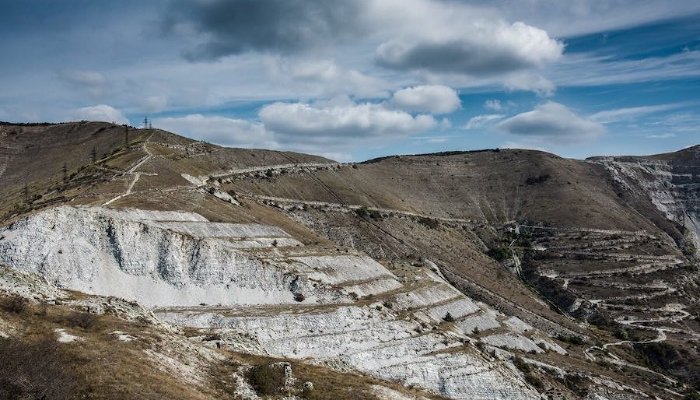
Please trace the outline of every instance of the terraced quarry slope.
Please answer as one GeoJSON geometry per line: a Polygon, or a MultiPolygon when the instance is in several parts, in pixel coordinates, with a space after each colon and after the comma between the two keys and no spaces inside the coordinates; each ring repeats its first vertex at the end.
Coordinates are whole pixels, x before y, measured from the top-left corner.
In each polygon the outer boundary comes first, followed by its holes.
{"type": "MultiPolygon", "coordinates": [[[[693,386],[693,367],[686,362],[660,367],[655,353],[696,341],[697,267],[684,245],[686,234],[648,199],[640,196],[625,197],[605,164],[562,159],[545,153],[515,150],[388,158],[361,164],[340,164],[313,156],[258,150],[227,149],[188,140],[163,131],[129,129],[96,122],[38,126],[0,126],[0,153],[6,161],[0,181],[9,188],[0,194],[3,227],[0,231],[0,264],[8,266],[2,292],[32,297],[46,306],[77,308],[105,318],[106,304],[121,298],[152,321],[149,327],[133,325],[133,311],[114,314],[125,335],[137,337],[140,328],[159,337],[129,349],[139,361],[163,370],[158,379],[180,381],[197,367],[197,398],[258,397],[267,393],[257,385],[255,371],[278,377],[273,396],[304,398],[541,398],[681,398],[693,386]],[[289,369],[271,358],[307,376],[312,368],[317,386],[326,378],[334,384],[314,391],[289,377],[289,369]],[[188,359],[191,349],[207,354],[205,362],[188,359]],[[169,339],[178,344],[165,355],[169,339]]],[[[71,342],[82,335],[85,343],[103,346],[110,332],[95,334],[39,316],[35,324],[52,328],[39,336],[71,342]]],[[[18,319],[3,314],[0,331],[11,343],[32,337],[18,319]]],[[[687,347],[685,357],[692,361],[698,348],[687,347]]]]}

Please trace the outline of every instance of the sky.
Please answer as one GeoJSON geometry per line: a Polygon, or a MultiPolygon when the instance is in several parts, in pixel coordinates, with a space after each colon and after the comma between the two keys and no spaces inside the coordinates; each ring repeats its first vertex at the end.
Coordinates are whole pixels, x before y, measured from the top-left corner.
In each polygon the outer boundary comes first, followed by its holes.
{"type": "Polygon", "coordinates": [[[491,0],[138,0],[0,0],[0,120],[15,122],[94,120],[140,125],[146,115],[155,127],[223,146],[301,151],[344,161],[359,161],[384,155],[492,148],[524,148],[544,150],[575,159],[594,155],[651,154],[672,151],[700,143],[700,0],[491,0]]]}

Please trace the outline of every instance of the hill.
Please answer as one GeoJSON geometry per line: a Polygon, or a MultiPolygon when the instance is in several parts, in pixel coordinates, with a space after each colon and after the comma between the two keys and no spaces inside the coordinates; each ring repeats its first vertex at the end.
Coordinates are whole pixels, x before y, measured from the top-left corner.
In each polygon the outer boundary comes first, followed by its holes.
{"type": "MultiPolygon", "coordinates": [[[[125,363],[147,363],[163,384],[181,381],[194,364],[198,380],[191,398],[245,397],[269,394],[255,375],[276,376],[274,361],[288,364],[321,390],[273,379],[272,392],[307,398],[412,398],[443,396],[450,398],[623,398],[681,396],[698,385],[698,332],[698,201],[698,147],[658,156],[569,160],[538,151],[498,150],[390,157],[350,165],[298,153],[221,148],[159,130],[128,128],[102,123],[82,122],[54,125],[0,126],[0,183],[8,189],[0,194],[0,264],[4,264],[0,288],[10,303],[17,295],[34,298],[19,321],[8,305],[0,320],[5,349],[31,349],[36,338],[75,336],[90,348],[110,349],[110,328],[150,340],[129,341],[125,363]],[[47,315],[86,312],[102,321],[98,328],[84,328],[47,315]],[[105,306],[119,297],[132,302],[127,310],[105,306]],[[188,359],[192,348],[204,359],[188,359]],[[336,387],[321,386],[326,378],[336,387]],[[48,314],[34,312],[45,306],[48,314]]],[[[117,398],[124,375],[106,378],[117,398]]],[[[167,393],[143,382],[143,398],[167,393]]],[[[52,351],[58,356],[76,350],[69,344],[52,351]]],[[[91,379],[83,378],[79,389],[91,394],[91,379]]]]}

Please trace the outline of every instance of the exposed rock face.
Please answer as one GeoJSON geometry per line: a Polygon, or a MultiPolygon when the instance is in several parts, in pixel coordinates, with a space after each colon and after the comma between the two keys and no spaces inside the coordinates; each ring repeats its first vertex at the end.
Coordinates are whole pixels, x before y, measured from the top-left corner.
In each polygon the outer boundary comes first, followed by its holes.
{"type": "Polygon", "coordinates": [[[293,268],[282,265],[271,266],[249,253],[239,251],[241,247],[251,248],[270,247],[271,241],[288,245],[299,244],[278,228],[249,224],[225,224],[207,223],[203,217],[193,213],[130,211],[116,211],[98,208],[58,207],[20,221],[1,231],[0,250],[0,263],[43,275],[49,282],[63,287],[95,294],[110,295],[136,300],[147,306],[180,306],[206,304],[242,304],[291,303],[295,302],[290,285],[295,281],[296,291],[303,290],[308,302],[315,302],[320,298],[330,301],[337,296],[330,291],[308,287],[306,279],[299,279],[293,268]]]}
{"type": "MultiPolygon", "coordinates": [[[[157,316],[174,323],[194,327],[213,328],[248,338],[239,350],[254,351],[281,357],[318,359],[328,364],[354,369],[379,377],[425,388],[453,398],[476,399],[533,399],[539,396],[508,362],[485,356],[472,342],[460,325],[477,326],[484,330],[497,329],[512,340],[498,340],[498,334],[484,340],[492,346],[507,348],[530,346],[528,350],[544,352],[533,340],[549,342],[541,333],[466,297],[429,268],[417,267],[414,278],[401,280],[380,264],[357,252],[336,252],[302,245],[279,228],[259,225],[210,223],[198,214],[178,212],[155,212],[78,207],[58,207],[26,218],[0,231],[0,262],[24,271],[36,273],[59,286],[96,294],[124,297],[155,308],[157,316]],[[483,314],[489,316],[489,325],[466,323],[467,319],[483,314]]],[[[241,340],[223,340],[224,344],[236,348],[241,340]]]]}
{"type": "Polygon", "coordinates": [[[603,164],[610,172],[615,180],[624,188],[641,196],[647,196],[658,210],[667,218],[685,227],[687,231],[687,237],[693,242],[696,255],[700,255],[700,161],[700,147],[684,150],[691,157],[682,159],[657,156],[653,158],[625,157],[596,158],[595,160],[603,164]]]}

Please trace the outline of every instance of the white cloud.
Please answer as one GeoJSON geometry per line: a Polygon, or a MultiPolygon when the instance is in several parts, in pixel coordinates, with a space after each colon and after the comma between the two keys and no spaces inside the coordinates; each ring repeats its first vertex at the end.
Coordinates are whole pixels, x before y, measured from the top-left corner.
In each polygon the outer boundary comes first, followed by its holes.
{"type": "Polygon", "coordinates": [[[153,122],[154,126],[173,132],[182,134],[186,136],[220,145],[234,147],[264,147],[273,148],[277,147],[272,134],[266,130],[262,123],[219,116],[206,116],[199,114],[192,114],[181,117],[156,118],[153,122]]]}
{"type": "Polygon", "coordinates": [[[438,122],[430,115],[421,115],[413,116],[405,111],[388,109],[383,104],[367,103],[356,103],[346,98],[337,98],[328,102],[311,104],[305,103],[287,103],[279,102],[267,105],[262,108],[259,115],[266,128],[285,138],[285,141],[293,141],[322,143],[326,142],[335,143],[339,141],[354,141],[361,138],[394,137],[399,137],[429,130],[438,126],[438,122]]]}
{"type": "Polygon", "coordinates": [[[673,133],[665,133],[663,134],[652,134],[645,136],[646,138],[655,139],[664,139],[676,137],[677,136],[673,133]]]}
{"type": "Polygon", "coordinates": [[[104,104],[93,106],[85,107],[74,110],[71,114],[70,119],[77,120],[99,121],[110,122],[121,124],[129,123],[129,121],[123,113],[115,108],[104,104]]]}
{"type": "Polygon", "coordinates": [[[488,123],[503,119],[506,115],[498,114],[486,114],[484,115],[479,115],[471,118],[462,128],[468,130],[478,128],[488,124],[488,123]]]}
{"type": "Polygon", "coordinates": [[[596,138],[605,131],[605,127],[599,123],[587,118],[580,117],[564,105],[552,101],[536,106],[534,110],[516,115],[499,123],[497,127],[503,131],[515,135],[520,135],[548,142],[564,144],[589,140],[596,138]]]}
{"type": "Polygon", "coordinates": [[[612,56],[601,56],[593,54],[568,54],[562,58],[560,62],[547,68],[547,73],[558,86],[593,86],[611,84],[644,82],[657,80],[661,81],[674,79],[691,78],[700,76],[700,50],[693,51],[681,52],[666,56],[650,57],[639,59],[617,59],[612,56]]]}
{"type": "Polygon", "coordinates": [[[276,57],[266,57],[266,69],[272,78],[289,88],[294,88],[299,92],[306,93],[313,96],[330,97],[341,95],[353,95],[368,98],[388,97],[390,84],[382,79],[368,75],[357,70],[341,67],[333,60],[304,60],[276,57]]]}
{"type": "Polygon", "coordinates": [[[630,107],[604,111],[596,113],[589,117],[593,120],[602,123],[610,123],[633,119],[645,115],[678,108],[683,106],[685,104],[679,103],[669,104],[648,106],[630,107]]]}
{"type": "Polygon", "coordinates": [[[411,112],[425,112],[435,114],[445,114],[453,112],[461,107],[461,101],[456,91],[449,87],[441,85],[423,85],[406,88],[399,90],[393,94],[390,103],[401,109],[411,112]]]}
{"type": "Polygon", "coordinates": [[[408,37],[388,40],[377,47],[377,59],[380,65],[399,70],[424,70],[436,73],[454,73],[472,76],[491,76],[538,68],[560,59],[565,46],[560,42],[549,37],[546,31],[520,22],[508,24],[500,20],[487,21],[476,18],[468,18],[458,25],[452,21],[444,21],[452,29],[435,32],[428,29],[413,29],[408,37]]]}
{"type": "Polygon", "coordinates": [[[510,74],[504,78],[504,86],[510,90],[521,90],[532,91],[542,96],[549,96],[553,95],[556,88],[555,84],[538,73],[528,72],[522,72],[510,74]]]}
{"type": "MultiPolygon", "coordinates": [[[[537,0],[524,2],[520,0],[495,0],[488,3],[503,15],[514,20],[520,20],[538,26],[559,37],[570,37],[584,34],[609,31],[646,24],[652,21],[666,20],[679,17],[685,17],[700,13],[700,3],[691,1],[645,0],[593,0],[581,1],[537,0]]],[[[478,0],[466,0],[473,2],[481,2],[478,0]]]]}
{"type": "Polygon", "coordinates": [[[491,100],[486,100],[484,103],[484,108],[495,111],[499,111],[503,109],[503,105],[501,104],[500,100],[494,99],[489,99],[491,100]]]}

